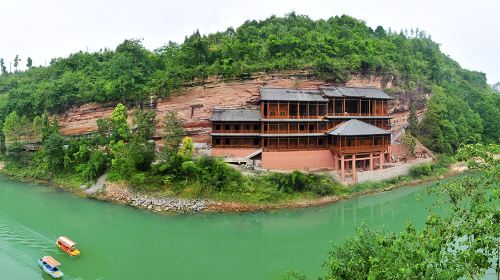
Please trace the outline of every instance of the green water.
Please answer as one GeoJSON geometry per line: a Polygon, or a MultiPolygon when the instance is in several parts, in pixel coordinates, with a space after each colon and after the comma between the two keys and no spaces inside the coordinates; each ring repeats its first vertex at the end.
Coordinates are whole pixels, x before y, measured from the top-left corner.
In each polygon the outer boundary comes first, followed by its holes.
{"type": "Polygon", "coordinates": [[[384,227],[391,231],[402,231],[406,221],[411,220],[422,226],[430,200],[417,201],[424,190],[423,186],[404,188],[386,193],[367,196],[322,207],[315,208],[258,213],[232,214],[207,214],[164,216],[152,214],[128,207],[80,198],[53,188],[23,183],[0,177],[0,279],[51,279],[37,266],[36,259],[44,255],[51,255],[63,264],[61,268],[66,275],[63,279],[278,279],[280,273],[293,268],[304,272],[309,276],[318,276],[322,271],[321,265],[331,244],[340,242],[355,231],[356,226],[364,222],[377,228],[384,227]],[[66,235],[78,242],[83,255],[73,259],[62,252],[53,244],[59,235],[66,235]]]}

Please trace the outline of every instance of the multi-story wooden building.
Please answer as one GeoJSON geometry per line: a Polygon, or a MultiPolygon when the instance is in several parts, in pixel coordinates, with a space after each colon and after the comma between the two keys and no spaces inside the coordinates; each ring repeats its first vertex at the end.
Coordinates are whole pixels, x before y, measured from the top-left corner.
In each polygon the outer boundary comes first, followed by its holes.
{"type": "Polygon", "coordinates": [[[263,169],[292,170],[334,169],[339,171],[342,180],[351,175],[354,181],[357,169],[371,170],[383,167],[384,163],[390,159],[390,145],[391,141],[390,120],[388,113],[388,101],[390,97],[379,89],[371,88],[321,87],[317,89],[307,89],[299,90],[276,88],[261,88],[260,95],[259,109],[214,109],[212,119],[212,152],[214,156],[238,157],[261,156],[263,169]]]}

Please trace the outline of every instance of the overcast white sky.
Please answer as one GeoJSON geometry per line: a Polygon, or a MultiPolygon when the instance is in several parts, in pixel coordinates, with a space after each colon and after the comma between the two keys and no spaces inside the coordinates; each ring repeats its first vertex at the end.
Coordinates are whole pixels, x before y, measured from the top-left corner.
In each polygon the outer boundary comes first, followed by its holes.
{"type": "Polygon", "coordinates": [[[224,30],[230,26],[237,27],[248,19],[264,19],[273,14],[281,16],[293,10],[298,14],[305,14],[314,19],[326,19],[332,16],[347,14],[366,21],[368,25],[374,27],[378,25],[395,30],[416,27],[430,33],[435,41],[441,44],[441,49],[468,69],[486,72],[489,84],[500,81],[500,24],[498,17],[500,10],[500,1],[496,0],[455,1],[423,0],[406,1],[402,0],[330,0],[326,1],[316,0],[249,0],[245,1],[217,0],[210,1],[196,0],[163,0],[124,0],[118,1],[101,0],[0,0],[0,57],[11,62],[17,53],[22,59],[21,65],[25,65],[28,55],[32,58],[35,65],[43,65],[54,57],[61,57],[80,50],[96,51],[104,47],[114,48],[126,38],[142,38],[145,46],[150,49],[158,48],[169,41],[182,42],[185,36],[193,33],[197,28],[204,34],[224,30]]]}

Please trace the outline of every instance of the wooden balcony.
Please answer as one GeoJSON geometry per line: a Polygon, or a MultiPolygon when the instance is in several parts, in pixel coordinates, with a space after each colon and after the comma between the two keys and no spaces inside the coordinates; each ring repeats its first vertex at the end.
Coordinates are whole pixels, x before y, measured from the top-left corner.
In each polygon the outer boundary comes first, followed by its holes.
{"type": "Polygon", "coordinates": [[[256,134],[260,133],[260,130],[212,130],[212,133],[235,133],[256,134]]]}
{"type": "Polygon", "coordinates": [[[385,112],[374,113],[376,112],[368,113],[355,113],[345,112],[341,112],[333,113],[335,112],[332,112],[328,113],[328,116],[341,116],[350,117],[357,116],[376,117],[378,116],[383,117],[388,116],[388,112],[383,113],[385,112]]]}
{"type": "Polygon", "coordinates": [[[361,153],[368,152],[366,153],[373,152],[383,152],[387,149],[388,145],[358,145],[356,146],[341,146],[343,147],[335,146],[330,146],[329,149],[339,154],[346,154],[361,153]]]}
{"type": "Polygon", "coordinates": [[[302,130],[292,129],[288,130],[284,129],[286,130],[268,130],[263,132],[263,134],[298,134],[315,133],[323,133],[326,131],[324,130],[302,130]]]}

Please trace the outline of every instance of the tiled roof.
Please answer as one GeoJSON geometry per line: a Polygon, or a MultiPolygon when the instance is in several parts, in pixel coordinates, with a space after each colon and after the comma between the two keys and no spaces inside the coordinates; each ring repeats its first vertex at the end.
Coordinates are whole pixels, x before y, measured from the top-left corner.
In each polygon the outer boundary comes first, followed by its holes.
{"type": "Polygon", "coordinates": [[[298,90],[282,88],[261,88],[260,93],[261,91],[261,100],[268,101],[308,101],[327,102],[328,100],[322,96],[322,92],[320,90],[310,89],[306,89],[298,90]]]}
{"type": "Polygon", "coordinates": [[[260,120],[260,110],[250,109],[214,109],[212,115],[211,121],[254,121],[256,122],[260,120]]]}
{"type": "Polygon", "coordinates": [[[323,93],[327,96],[332,97],[343,97],[341,96],[350,97],[362,97],[366,98],[387,99],[392,99],[391,97],[381,90],[376,88],[371,88],[349,87],[326,87],[321,89],[323,93]]]}
{"type": "Polygon", "coordinates": [[[328,132],[329,135],[344,136],[353,136],[374,135],[382,135],[391,134],[390,130],[384,130],[382,129],[362,121],[354,119],[341,123],[328,132]]]}

